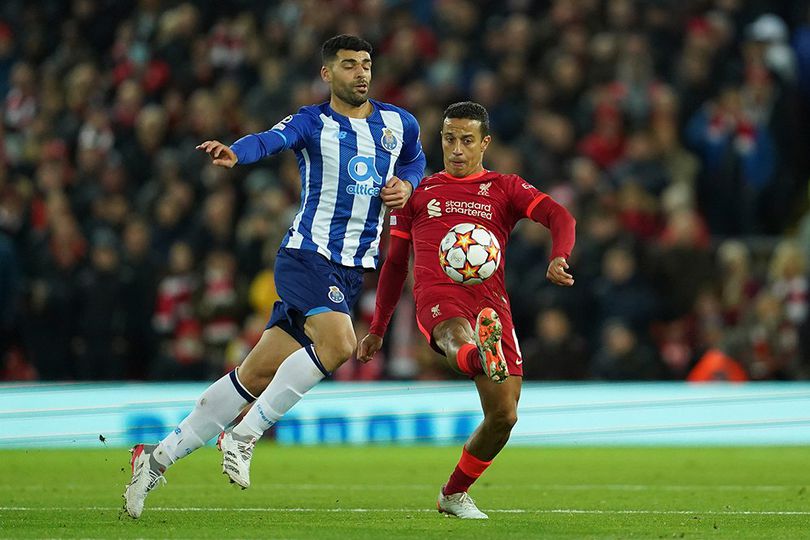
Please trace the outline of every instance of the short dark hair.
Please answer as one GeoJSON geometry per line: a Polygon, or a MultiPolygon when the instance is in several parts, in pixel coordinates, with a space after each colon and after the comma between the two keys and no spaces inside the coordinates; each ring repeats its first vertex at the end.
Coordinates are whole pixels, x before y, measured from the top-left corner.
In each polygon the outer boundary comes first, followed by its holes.
{"type": "Polygon", "coordinates": [[[321,49],[322,63],[326,64],[335,59],[339,50],[366,51],[370,54],[374,51],[370,43],[363,39],[352,35],[342,34],[333,37],[324,42],[321,49]]]}
{"type": "Polygon", "coordinates": [[[470,101],[459,102],[454,103],[447,107],[443,115],[443,119],[454,118],[476,120],[480,122],[481,128],[481,133],[482,137],[486,137],[489,133],[489,116],[485,107],[478,103],[470,101]]]}

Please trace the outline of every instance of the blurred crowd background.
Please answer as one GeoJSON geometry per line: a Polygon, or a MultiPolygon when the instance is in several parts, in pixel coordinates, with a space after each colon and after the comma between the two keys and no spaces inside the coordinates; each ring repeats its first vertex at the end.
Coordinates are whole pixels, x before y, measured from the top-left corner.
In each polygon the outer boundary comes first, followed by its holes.
{"type": "MultiPolygon", "coordinates": [[[[577,282],[573,289],[554,288],[545,281],[549,236],[542,226],[523,220],[507,251],[509,286],[528,379],[793,379],[810,377],[808,302],[810,138],[810,1],[720,0],[419,0],[411,2],[386,0],[181,2],[153,0],[4,0],[0,6],[0,281],[0,380],[210,379],[239,364],[260,335],[276,296],[272,271],[275,252],[299,204],[300,181],[293,153],[228,170],[216,168],[194,146],[209,138],[231,143],[241,135],[266,129],[301,106],[326,100],[329,92],[319,77],[321,41],[338,33],[358,34],[375,45],[372,96],[406,107],[418,117],[429,173],[442,170],[439,133],[442,110],[451,102],[472,98],[489,108],[494,139],[484,166],[519,174],[569,208],[578,220],[578,240],[569,264],[577,282]]],[[[440,379],[454,376],[416,332],[411,295],[406,291],[379,359],[364,366],[352,360],[334,375],[339,379],[440,379]]],[[[373,313],[376,273],[370,273],[357,315],[357,332],[362,336],[373,313]]]]}

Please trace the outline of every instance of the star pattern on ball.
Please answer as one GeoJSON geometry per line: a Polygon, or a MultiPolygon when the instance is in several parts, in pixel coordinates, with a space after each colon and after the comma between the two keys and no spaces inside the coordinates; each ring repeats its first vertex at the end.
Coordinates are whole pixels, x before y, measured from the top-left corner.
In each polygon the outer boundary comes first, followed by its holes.
{"type": "Polygon", "coordinates": [[[478,272],[481,266],[472,266],[469,262],[465,262],[464,268],[460,269],[460,273],[464,276],[465,279],[472,279],[478,277],[478,272]]]}
{"type": "Polygon", "coordinates": [[[461,234],[456,233],[456,241],[452,247],[460,247],[466,252],[469,246],[475,242],[472,237],[472,232],[461,234]]]}

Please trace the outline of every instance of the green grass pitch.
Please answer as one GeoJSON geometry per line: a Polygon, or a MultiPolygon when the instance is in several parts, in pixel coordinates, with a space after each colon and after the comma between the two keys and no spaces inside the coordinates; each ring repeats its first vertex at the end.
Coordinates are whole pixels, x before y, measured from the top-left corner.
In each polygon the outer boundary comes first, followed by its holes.
{"type": "Polygon", "coordinates": [[[490,518],[487,522],[463,521],[436,513],[435,496],[454,465],[460,448],[430,447],[283,447],[260,443],[254,457],[251,489],[242,492],[220,474],[219,452],[205,447],[176,465],[167,475],[168,483],[151,493],[141,519],[135,521],[121,514],[121,493],[130,476],[126,449],[0,451],[0,538],[339,538],[518,538],[810,538],[810,448],[542,448],[508,447],[470,492],[490,518]]]}

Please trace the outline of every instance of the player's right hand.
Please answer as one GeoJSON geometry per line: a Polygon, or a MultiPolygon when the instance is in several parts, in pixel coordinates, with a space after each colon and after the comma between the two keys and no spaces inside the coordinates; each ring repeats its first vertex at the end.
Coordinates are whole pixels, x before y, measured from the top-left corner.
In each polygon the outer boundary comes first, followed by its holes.
{"type": "Polygon", "coordinates": [[[574,282],[573,276],[566,271],[569,267],[567,261],[562,257],[557,257],[551,261],[548,267],[546,277],[553,283],[560,286],[573,286],[574,282]]]}
{"type": "Polygon", "coordinates": [[[382,348],[383,338],[374,334],[368,334],[359,342],[357,353],[357,359],[362,362],[365,363],[373,359],[374,355],[382,348]]]}
{"type": "Polygon", "coordinates": [[[404,207],[413,192],[413,185],[406,180],[402,180],[393,175],[386,183],[380,192],[380,196],[384,204],[390,209],[398,209],[404,207]]]}
{"type": "Polygon", "coordinates": [[[206,141],[196,147],[196,149],[205,151],[212,158],[212,162],[214,165],[231,168],[237,163],[238,159],[236,155],[230,147],[216,140],[209,140],[211,141],[206,141]]]}

